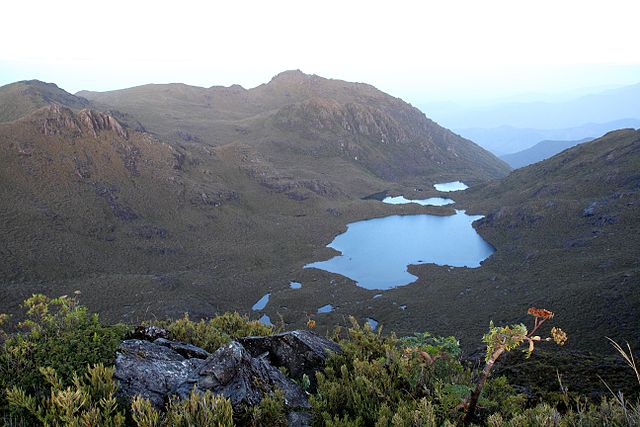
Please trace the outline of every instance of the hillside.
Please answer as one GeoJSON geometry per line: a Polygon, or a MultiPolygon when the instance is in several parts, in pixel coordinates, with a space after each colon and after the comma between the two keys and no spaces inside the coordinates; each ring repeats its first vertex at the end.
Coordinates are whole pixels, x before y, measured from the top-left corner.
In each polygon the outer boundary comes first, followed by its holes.
{"type": "Polygon", "coordinates": [[[512,168],[516,169],[541,161],[561,152],[576,145],[592,140],[594,138],[587,138],[575,141],[552,141],[550,140],[542,141],[527,149],[514,153],[501,156],[502,160],[509,164],[512,168]]]}
{"type": "Polygon", "coordinates": [[[274,77],[270,82],[248,90],[238,86],[201,88],[179,84],[151,85],[104,93],[82,92],[78,94],[106,108],[112,108],[135,117],[149,131],[172,143],[217,146],[233,143],[251,145],[282,168],[298,162],[298,156],[314,156],[339,158],[384,179],[406,182],[418,182],[438,176],[453,177],[463,173],[471,183],[502,176],[509,170],[506,165],[476,145],[437,125],[416,108],[369,85],[329,79],[296,71],[286,71],[274,77]]]}
{"type": "Polygon", "coordinates": [[[511,307],[534,305],[549,307],[558,313],[557,319],[573,337],[573,346],[592,349],[608,348],[605,336],[628,341],[636,348],[640,345],[636,331],[640,300],[636,287],[640,280],[640,248],[637,243],[640,232],[640,130],[620,130],[593,141],[578,145],[544,161],[516,170],[503,180],[473,188],[464,195],[465,203],[472,211],[485,213],[487,217],[476,224],[476,229],[498,249],[483,265],[468,293],[455,297],[466,313],[478,305],[477,298],[487,302],[483,310],[493,318],[510,318],[515,315],[511,307]]]}

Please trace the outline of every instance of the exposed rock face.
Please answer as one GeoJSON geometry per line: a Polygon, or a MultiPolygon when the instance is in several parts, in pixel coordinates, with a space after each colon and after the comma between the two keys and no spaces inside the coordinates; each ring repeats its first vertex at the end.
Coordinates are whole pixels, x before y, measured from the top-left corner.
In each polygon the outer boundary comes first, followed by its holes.
{"type": "Polygon", "coordinates": [[[159,338],[154,341],[154,344],[170,348],[186,358],[207,359],[211,354],[205,350],[201,348],[191,344],[174,341],[169,340],[164,338],[159,338]]]}
{"type": "Polygon", "coordinates": [[[162,407],[178,385],[187,379],[189,375],[204,362],[200,359],[187,359],[172,349],[143,340],[127,340],[122,343],[116,356],[116,370],[114,376],[120,383],[120,393],[127,398],[139,395],[147,399],[156,407],[162,407]]]}
{"type": "Polygon", "coordinates": [[[286,405],[291,409],[309,408],[309,404],[304,393],[300,387],[263,359],[253,357],[240,343],[233,341],[219,349],[213,354],[181,384],[177,387],[176,392],[181,398],[187,398],[194,386],[199,392],[209,390],[217,394],[222,394],[230,399],[234,408],[240,408],[244,405],[254,406],[260,403],[264,394],[280,389],[284,392],[286,405]]]}
{"type": "Polygon", "coordinates": [[[87,109],[83,109],[78,114],[78,119],[85,129],[92,132],[95,137],[99,131],[109,130],[114,132],[123,139],[127,139],[128,135],[126,131],[118,121],[113,116],[103,113],[87,109]]]}
{"type": "Polygon", "coordinates": [[[312,382],[312,386],[315,386],[315,372],[323,366],[327,357],[332,353],[342,353],[338,344],[307,330],[296,330],[279,334],[263,337],[245,337],[238,340],[252,356],[257,357],[265,354],[271,364],[277,367],[285,367],[292,378],[299,380],[306,374],[312,382]]]}
{"type": "Polygon", "coordinates": [[[310,407],[306,394],[297,383],[283,374],[277,367],[285,367],[294,379],[301,379],[305,373],[313,381],[315,371],[319,370],[332,352],[341,352],[340,347],[335,343],[308,331],[300,330],[264,337],[245,337],[222,346],[212,354],[194,345],[167,339],[168,332],[160,327],[138,327],[131,336],[136,338],[123,341],[117,354],[115,378],[120,382],[120,393],[129,400],[136,395],[149,399],[154,406],[162,408],[171,397],[187,398],[193,389],[199,392],[211,391],[229,398],[235,410],[241,412],[248,406],[258,405],[265,396],[279,389],[283,391],[290,426],[309,426],[312,418],[308,411],[310,407]]]}
{"type": "Polygon", "coordinates": [[[123,139],[128,139],[128,134],[125,128],[112,116],[108,114],[88,109],[84,109],[76,114],[71,110],[56,104],[43,108],[44,116],[41,129],[43,134],[48,136],[55,135],[65,135],[78,136],[89,134],[95,137],[102,131],[111,131],[123,139]]]}

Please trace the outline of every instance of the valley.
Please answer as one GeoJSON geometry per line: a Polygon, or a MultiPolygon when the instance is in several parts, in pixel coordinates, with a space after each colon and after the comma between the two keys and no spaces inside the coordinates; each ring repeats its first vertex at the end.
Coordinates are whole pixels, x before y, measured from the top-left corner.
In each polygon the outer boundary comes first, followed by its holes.
{"type": "Polygon", "coordinates": [[[638,244],[627,236],[638,236],[638,131],[619,131],[573,148],[553,158],[509,174],[509,166],[480,147],[435,124],[415,108],[368,85],[327,79],[290,70],[251,90],[237,86],[204,88],[181,85],[150,85],[113,92],[68,94],[52,85],[26,81],[0,88],[2,112],[0,127],[0,217],[2,225],[0,311],[17,312],[19,304],[35,291],[55,295],[79,293],[82,302],[112,321],[176,318],[187,312],[196,319],[235,310],[288,328],[301,327],[312,317],[321,333],[346,322],[349,315],[403,335],[426,330],[438,335],[457,335],[466,351],[477,347],[490,319],[498,323],[520,321],[531,304],[551,308],[572,338],[566,351],[610,352],[604,335],[638,344],[634,328],[640,304],[635,287],[640,279],[638,244]],[[473,227],[497,251],[476,268],[417,263],[407,267],[416,282],[382,291],[364,289],[345,276],[303,266],[336,255],[327,245],[353,222],[393,216],[431,215],[449,218],[458,210],[483,217],[473,227]],[[446,195],[456,202],[452,205],[388,204],[367,196],[378,193],[422,200],[446,195]],[[470,187],[464,191],[440,193],[433,184],[461,181],[470,187]],[[269,303],[256,312],[251,306],[267,293],[269,303]],[[20,108],[7,108],[20,98],[20,108]]]}

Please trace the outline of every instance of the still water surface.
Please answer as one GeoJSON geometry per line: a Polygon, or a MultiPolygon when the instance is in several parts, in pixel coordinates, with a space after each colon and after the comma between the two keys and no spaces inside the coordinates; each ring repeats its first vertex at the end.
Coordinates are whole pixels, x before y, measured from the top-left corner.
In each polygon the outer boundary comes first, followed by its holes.
{"type": "Polygon", "coordinates": [[[447,198],[435,197],[425,199],[415,200],[406,199],[402,194],[401,196],[391,197],[387,197],[382,200],[383,203],[392,204],[404,204],[413,203],[418,204],[424,206],[443,206],[455,203],[455,201],[451,199],[447,198]]]}
{"type": "Polygon", "coordinates": [[[449,192],[465,190],[470,187],[467,186],[467,185],[460,181],[455,181],[451,182],[434,184],[434,188],[438,191],[443,192],[449,192]]]}
{"type": "Polygon", "coordinates": [[[481,262],[496,251],[472,227],[472,222],[483,217],[466,215],[464,211],[456,211],[455,215],[446,216],[426,215],[396,215],[348,224],[346,232],[337,236],[328,246],[342,253],[328,260],[307,264],[304,268],[316,268],[346,276],[357,282],[358,286],[369,289],[387,289],[412,283],[418,278],[407,271],[407,266],[411,264],[431,263],[456,267],[479,267],[481,262]]]}

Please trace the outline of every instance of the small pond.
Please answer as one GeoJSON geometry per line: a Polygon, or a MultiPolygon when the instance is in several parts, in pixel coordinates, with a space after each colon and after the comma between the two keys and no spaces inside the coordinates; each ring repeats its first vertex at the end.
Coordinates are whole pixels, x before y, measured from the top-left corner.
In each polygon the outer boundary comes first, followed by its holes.
{"type": "Polygon", "coordinates": [[[375,331],[377,328],[379,322],[376,320],[372,318],[366,318],[367,322],[371,328],[372,331],[375,331]]]}
{"type": "Polygon", "coordinates": [[[264,309],[269,301],[270,293],[267,293],[262,297],[252,306],[252,310],[255,311],[259,311],[264,309]]]}
{"type": "Polygon", "coordinates": [[[413,200],[407,199],[401,195],[402,196],[391,197],[387,197],[382,200],[384,203],[391,204],[406,204],[413,203],[418,204],[424,206],[443,206],[455,203],[455,201],[451,199],[447,198],[435,197],[425,199],[417,200],[413,200]]]}
{"type": "Polygon", "coordinates": [[[268,326],[273,326],[269,316],[265,314],[263,314],[258,321],[262,324],[268,326]]]}
{"type": "Polygon", "coordinates": [[[298,289],[302,288],[302,284],[298,282],[290,282],[290,288],[293,289],[298,289]]]}
{"type": "Polygon", "coordinates": [[[428,215],[395,215],[347,224],[347,231],[337,236],[328,246],[342,253],[328,260],[307,264],[304,268],[316,268],[349,277],[363,288],[383,290],[412,283],[417,278],[406,270],[409,264],[431,263],[459,267],[479,267],[481,262],[491,255],[495,250],[472,227],[472,222],[483,217],[466,215],[464,211],[456,211],[455,215],[444,216],[428,215]]]}
{"type": "Polygon", "coordinates": [[[470,187],[467,186],[467,185],[460,181],[452,181],[454,182],[450,182],[434,184],[434,188],[438,191],[443,192],[449,192],[465,190],[470,187]]]}
{"type": "Polygon", "coordinates": [[[317,312],[318,314],[329,313],[333,311],[333,306],[330,304],[328,304],[318,308],[317,312]]]}

